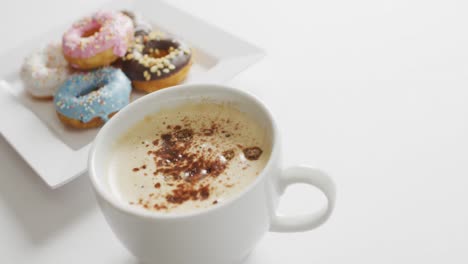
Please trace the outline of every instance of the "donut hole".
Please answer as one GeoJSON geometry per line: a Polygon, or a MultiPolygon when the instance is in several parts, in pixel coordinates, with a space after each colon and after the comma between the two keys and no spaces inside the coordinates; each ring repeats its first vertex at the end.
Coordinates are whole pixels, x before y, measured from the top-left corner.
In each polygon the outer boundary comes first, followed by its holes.
{"type": "Polygon", "coordinates": [[[100,31],[101,27],[101,25],[100,24],[96,24],[94,25],[88,29],[87,29],[82,33],[81,37],[83,38],[87,38],[93,36],[100,31]]]}
{"type": "Polygon", "coordinates": [[[169,52],[168,50],[159,49],[155,49],[147,55],[151,56],[149,57],[156,58],[161,58],[166,56],[170,53],[169,52]]]}
{"type": "Polygon", "coordinates": [[[82,97],[87,96],[92,93],[97,91],[104,87],[104,85],[96,85],[98,86],[87,87],[89,88],[85,89],[76,95],[76,98],[78,98],[82,97]]]}

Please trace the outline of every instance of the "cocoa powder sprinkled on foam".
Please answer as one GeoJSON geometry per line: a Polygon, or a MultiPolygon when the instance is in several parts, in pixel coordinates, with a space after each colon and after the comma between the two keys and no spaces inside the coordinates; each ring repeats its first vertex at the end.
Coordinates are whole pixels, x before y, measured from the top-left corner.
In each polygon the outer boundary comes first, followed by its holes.
{"type": "Polygon", "coordinates": [[[155,205],[152,207],[156,210],[164,210],[168,209],[166,205],[153,204],[155,205]]]}
{"type": "MultiPolygon", "coordinates": [[[[154,161],[156,165],[156,169],[152,175],[165,175],[166,180],[179,182],[173,190],[165,196],[166,202],[170,204],[181,204],[187,201],[205,200],[210,197],[210,184],[198,185],[197,183],[202,179],[206,177],[216,177],[223,173],[235,155],[235,149],[224,150],[220,155],[213,154],[212,147],[203,152],[197,151],[191,151],[195,148],[200,148],[199,142],[194,142],[193,138],[196,132],[189,128],[183,128],[179,125],[172,126],[167,124],[167,127],[170,131],[161,135],[160,138],[152,141],[153,146],[157,148],[146,152],[154,161]]],[[[261,149],[257,146],[242,149],[243,153],[248,160],[257,160],[262,153],[261,149]]],[[[212,136],[217,130],[218,124],[212,123],[210,127],[203,129],[196,134],[199,136],[212,136]]],[[[167,205],[161,204],[154,204],[151,209],[158,210],[168,209],[167,205]]],[[[160,182],[154,183],[154,188],[158,189],[162,186],[160,182]]],[[[133,171],[138,171],[141,169],[146,169],[146,164],[138,168],[134,168],[133,171]]],[[[224,130],[220,132],[227,137],[232,136],[224,130]]],[[[225,187],[231,188],[234,184],[224,184],[225,187]]],[[[143,207],[149,209],[148,205],[144,203],[143,207]]],[[[173,183],[167,183],[168,186],[173,186],[173,183]]],[[[218,204],[217,199],[212,204],[218,204]]],[[[139,204],[142,204],[142,200],[139,200],[139,204]]],[[[243,146],[239,145],[237,147],[241,148],[243,146]]],[[[148,197],[153,197],[153,193],[148,197]]]]}
{"type": "Polygon", "coordinates": [[[189,200],[204,200],[208,198],[210,194],[209,187],[209,185],[202,185],[201,187],[197,188],[190,184],[185,183],[181,184],[178,184],[176,189],[173,190],[171,194],[166,195],[166,199],[167,203],[180,204],[189,200]]]}
{"type": "Polygon", "coordinates": [[[171,134],[164,134],[161,136],[162,142],[161,146],[153,152],[155,161],[157,168],[155,172],[156,174],[160,173],[164,175],[169,175],[176,179],[182,178],[189,182],[192,182],[200,179],[206,176],[216,176],[223,172],[226,166],[219,158],[205,157],[206,155],[189,152],[193,146],[192,136],[193,138],[193,131],[189,129],[183,129],[181,130],[177,130],[171,134]]]}
{"type": "MultiPolygon", "coordinates": [[[[245,141],[238,139],[250,135],[234,131],[242,128],[235,118],[233,123],[230,118],[209,119],[197,124],[198,120],[182,116],[172,123],[161,120],[158,130],[149,131],[136,142],[143,144],[146,148],[143,153],[145,153],[144,164],[131,167],[136,178],[145,176],[150,182],[145,184],[148,191],[144,191],[133,199],[129,199],[130,203],[145,209],[160,211],[170,211],[177,207],[185,208],[186,206],[200,208],[196,201],[207,201],[203,203],[213,205],[220,203],[225,188],[232,189],[239,184],[238,176],[230,174],[235,167],[241,172],[249,167],[249,162],[254,162],[260,158],[263,151],[252,138],[245,141]],[[188,202],[196,202],[192,204],[180,206],[188,202]],[[231,162],[235,162],[234,166],[230,168],[231,162]],[[229,167],[228,175],[224,174],[229,167]],[[152,135],[148,139],[146,135],[152,135]],[[137,173],[143,169],[143,173],[137,173]],[[230,126],[225,125],[232,122],[230,126]],[[232,180],[229,175],[233,176],[232,180]]],[[[141,189],[139,184],[136,188],[141,189]]]]}
{"type": "Polygon", "coordinates": [[[232,149],[228,150],[227,150],[222,153],[222,154],[226,160],[232,160],[230,159],[234,158],[235,154],[235,151],[232,149]]]}
{"type": "Polygon", "coordinates": [[[204,134],[202,135],[209,136],[213,135],[214,131],[211,129],[203,129],[202,133],[204,134]]]}
{"type": "Polygon", "coordinates": [[[245,157],[249,160],[258,160],[258,159],[261,155],[264,152],[258,147],[248,147],[250,148],[246,148],[243,150],[245,157]]]}
{"type": "Polygon", "coordinates": [[[184,129],[175,132],[174,135],[178,140],[184,141],[188,141],[192,138],[193,134],[193,131],[190,129],[184,129]]]}
{"type": "MultiPolygon", "coordinates": [[[[233,158],[235,154],[232,149],[222,152],[224,159],[217,155],[212,154],[213,150],[209,148],[206,153],[189,151],[193,148],[200,147],[192,140],[195,132],[191,129],[186,128],[182,129],[180,125],[173,126],[167,125],[173,129],[168,133],[162,134],[159,139],[155,139],[152,144],[157,148],[146,153],[152,157],[156,165],[156,170],[152,173],[155,175],[165,175],[169,180],[176,181],[181,181],[165,198],[168,203],[173,204],[181,204],[189,200],[204,200],[209,198],[210,194],[210,187],[208,184],[199,186],[196,183],[205,177],[216,177],[222,173],[228,165],[227,162],[233,158]]],[[[203,129],[199,134],[203,136],[208,136],[213,134],[213,128],[203,129]]],[[[159,204],[152,208],[158,210],[165,206],[159,204]]],[[[153,185],[158,190],[161,186],[161,182],[153,185]]],[[[214,129],[216,124],[211,124],[214,129]]],[[[169,183],[168,186],[174,185],[169,183]]],[[[138,170],[141,168],[134,168],[138,170]]]]}

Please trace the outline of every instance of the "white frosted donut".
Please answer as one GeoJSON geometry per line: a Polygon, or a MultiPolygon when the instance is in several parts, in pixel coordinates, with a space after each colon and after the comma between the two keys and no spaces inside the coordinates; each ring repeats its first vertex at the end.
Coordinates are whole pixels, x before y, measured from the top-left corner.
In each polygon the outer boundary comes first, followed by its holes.
{"type": "Polygon", "coordinates": [[[62,53],[62,48],[60,43],[52,43],[41,49],[34,52],[25,58],[21,71],[21,77],[25,85],[25,89],[32,95],[39,98],[46,98],[53,97],[58,88],[61,86],[70,74],[69,66],[62,53]]]}

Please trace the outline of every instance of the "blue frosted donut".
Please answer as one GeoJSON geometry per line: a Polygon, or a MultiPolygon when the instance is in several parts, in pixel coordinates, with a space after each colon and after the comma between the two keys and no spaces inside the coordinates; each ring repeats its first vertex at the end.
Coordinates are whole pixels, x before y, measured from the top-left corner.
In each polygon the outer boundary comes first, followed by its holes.
{"type": "Polygon", "coordinates": [[[111,67],[106,67],[91,72],[76,74],[70,76],[59,89],[55,95],[54,100],[54,104],[60,120],[66,124],[81,128],[98,126],[107,121],[111,116],[129,103],[130,99],[131,83],[124,73],[119,69],[111,67]]]}

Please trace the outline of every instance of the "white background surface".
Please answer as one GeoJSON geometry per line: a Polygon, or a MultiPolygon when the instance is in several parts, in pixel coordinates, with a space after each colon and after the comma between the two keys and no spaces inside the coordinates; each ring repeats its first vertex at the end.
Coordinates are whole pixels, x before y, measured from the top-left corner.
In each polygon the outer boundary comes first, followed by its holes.
{"type": "MultiPolygon", "coordinates": [[[[176,0],[174,4],[266,49],[268,57],[228,83],[257,95],[269,105],[276,117],[282,132],[285,164],[306,163],[322,168],[333,175],[338,186],[338,198],[336,210],[330,221],[320,228],[306,233],[286,234],[268,233],[245,263],[251,264],[316,263],[468,263],[468,36],[466,32],[468,3],[464,1],[393,0],[265,1],[220,1],[210,0],[188,1],[176,0]]],[[[60,189],[51,191],[4,140],[0,139],[0,263],[97,263],[130,264],[137,263],[112,235],[95,203],[87,177],[82,177],[60,189]]],[[[1,2],[0,54],[32,35],[40,34],[72,13],[91,9],[94,1],[33,1],[18,0],[1,2]]],[[[319,194],[310,195],[308,188],[298,186],[287,191],[281,210],[287,213],[299,212],[318,205],[319,194]]]]}

